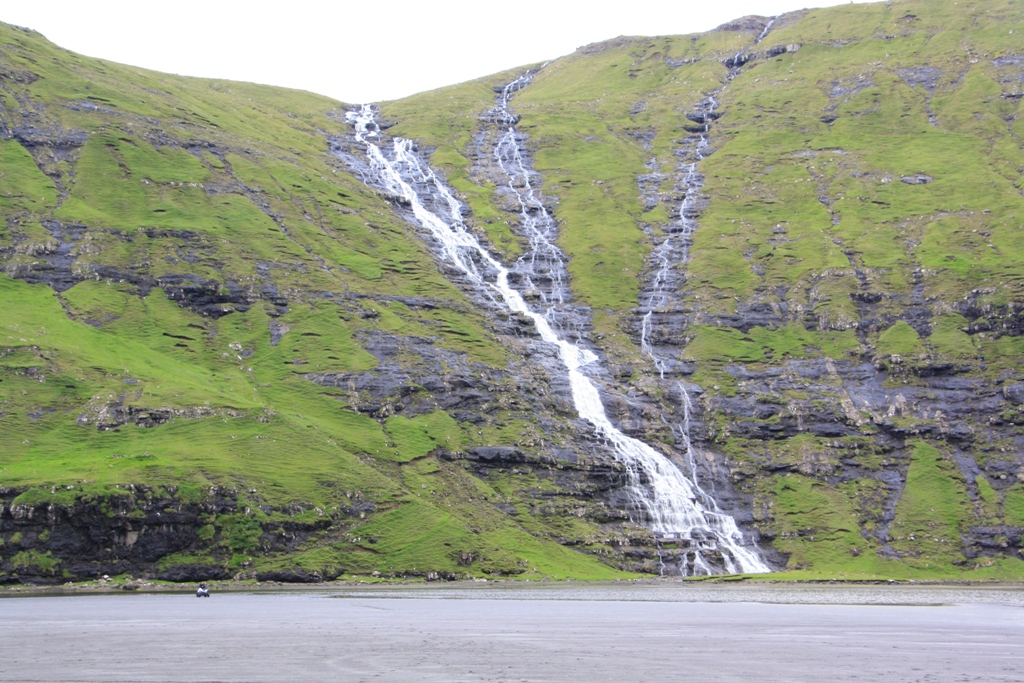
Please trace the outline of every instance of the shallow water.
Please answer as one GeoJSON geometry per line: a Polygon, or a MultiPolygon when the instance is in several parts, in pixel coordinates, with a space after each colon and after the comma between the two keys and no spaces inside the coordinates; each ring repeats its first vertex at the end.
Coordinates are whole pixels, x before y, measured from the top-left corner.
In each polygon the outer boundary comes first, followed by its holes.
{"type": "Polygon", "coordinates": [[[750,602],[780,604],[861,605],[913,605],[1000,604],[1024,608],[1024,585],[1017,587],[1002,585],[993,586],[836,584],[781,584],[759,583],[730,584],[664,581],[655,583],[578,584],[568,583],[528,584],[496,584],[481,583],[360,586],[348,587],[342,590],[324,590],[324,594],[339,598],[362,597],[432,599],[541,600],[655,602],[750,602]]]}
{"type": "Polygon", "coordinates": [[[1024,590],[969,587],[811,586],[732,586],[668,584],[620,585],[362,587],[337,590],[266,593],[221,593],[203,601],[186,594],[102,595],[0,600],[0,681],[397,681],[456,682],[501,681],[793,681],[1024,681],[1024,590]]]}

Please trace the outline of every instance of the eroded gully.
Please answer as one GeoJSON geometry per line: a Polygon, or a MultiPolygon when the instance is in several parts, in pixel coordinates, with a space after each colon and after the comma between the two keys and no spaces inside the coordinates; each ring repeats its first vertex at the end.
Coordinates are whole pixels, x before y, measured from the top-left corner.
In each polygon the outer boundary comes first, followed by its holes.
{"type": "Polygon", "coordinates": [[[712,499],[666,456],[645,443],[626,435],[609,421],[597,386],[590,376],[600,365],[599,357],[559,323],[573,317],[562,315],[570,299],[565,254],[556,245],[557,225],[535,187],[535,176],[526,163],[525,138],[515,128],[517,118],[509,107],[513,94],[528,86],[535,74],[530,71],[503,88],[485,119],[500,129],[492,155],[519,207],[521,233],[529,246],[510,269],[493,256],[463,222],[463,207],[437,173],[419,155],[412,140],[393,138],[386,145],[372,104],[347,114],[355,129],[354,142],[365,150],[367,161],[352,168],[370,185],[407,206],[417,224],[429,233],[435,256],[458,283],[469,287],[491,305],[530,318],[540,339],[555,348],[567,373],[574,406],[580,417],[589,422],[627,472],[627,493],[637,522],[647,525],[657,536],[689,547],[682,574],[757,573],[771,571],[737,527],[735,519],[719,510],[712,499]],[[529,293],[533,305],[528,304],[523,293],[529,293]]]}

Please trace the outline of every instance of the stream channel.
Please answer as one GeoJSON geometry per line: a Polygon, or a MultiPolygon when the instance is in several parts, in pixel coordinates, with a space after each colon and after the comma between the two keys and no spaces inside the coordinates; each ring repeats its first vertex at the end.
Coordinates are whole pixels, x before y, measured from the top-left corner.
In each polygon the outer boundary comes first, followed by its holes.
{"type": "Polygon", "coordinates": [[[355,129],[354,142],[365,150],[366,161],[343,156],[367,185],[377,188],[409,208],[412,220],[424,230],[439,262],[456,272],[461,283],[492,306],[529,317],[542,341],[556,348],[569,379],[573,402],[580,417],[590,423],[626,470],[629,482],[627,487],[637,520],[649,526],[658,536],[684,542],[690,549],[682,574],[761,573],[770,571],[755,547],[742,535],[733,517],[719,510],[713,499],[666,456],[644,442],[627,436],[609,420],[596,384],[588,375],[589,368],[599,365],[599,356],[567,330],[559,328],[562,306],[571,297],[567,284],[566,257],[556,245],[557,225],[534,186],[535,174],[526,164],[525,138],[514,128],[518,119],[509,106],[514,93],[528,86],[535,74],[529,71],[503,88],[492,109],[483,116],[503,127],[493,155],[520,207],[521,230],[529,243],[525,254],[510,268],[501,263],[466,226],[463,219],[464,208],[440,176],[420,156],[413,141],[400,138],[384,139],[373,105],[365,105],[347,115],[355,129]],[[519,289],[540,291],[541,304],[530,306],[519,289]],[[510,275],[521,283],[517,289],[510,275]]]}

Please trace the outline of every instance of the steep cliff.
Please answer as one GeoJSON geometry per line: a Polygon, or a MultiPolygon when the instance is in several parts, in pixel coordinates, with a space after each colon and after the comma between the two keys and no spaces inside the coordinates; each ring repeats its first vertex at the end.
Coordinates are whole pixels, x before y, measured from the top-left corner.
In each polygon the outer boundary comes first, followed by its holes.
{"type": "MultiPolygon", "coordinates": [[[[0,241],[3,337],[0,341],[0,574],[3,580],[62,580],[125,572],[181,579],[230,575],[320,577],[343,574],[617,576],[617,571],[556,541],[627,536],[569,514],[588,490],[614,487],[615,473],[574,446],[555,456],[534,443],[573,440],[563,411],[544,391],[521,392],[533,368],[515,354],[516,320],[497,328],[462,291],[447,281],[418,237],[388,202],[363,186],[330,151],[331,139],[350,133],[343,104],[310,94],[249,85],[172,77],[85,58],[58,49],[33,32],[3,25],[0,53],[0,195],[5,219],[0,241]],[[535,492],[522,503],[473,475],[476,468],[505,472],[527,458],[536,465],[535,492]]],[[[629,520],[610,508],[610,519],[629,520]]]]}
{"type": "MultiPolygon", "coordinates": [[[[786,558],[786,567],[829,575],[1015,575],[1019,571],[1024,473],[1021,451],[1020,236],[1024,163],[1018,110],[1024,79],[1017,32],[1024,10],[1020,3],[893,2],[747,18],[699,36],[615,39],[544,66],[515,104],[563,229],[560,244],[570,256],[573,292],[593,307],[594,338],[605,350],[624,392],[607,406],[624,426],[646,439],[685,446],[675,426],[685,421],[679,382],[698,398],[691,434],[718,496],[786,558]],[[646,317],[653,354],[642,351],[646,317]]],[[[392,130],[438,145],[434,157],[464,192],[497,244],[504,243],[500,199],[486,203],[486,164],[476,154],[464,113],[485,106],[466,86],[389,104],[383,110],[400,123],[392,130]]]]}
{"type": "MultiPolygon", "coordinates": [[[[530,320],[493,310],[435,254],[401,201],[366,184],[346,156],[355,154],[346,105],[307,93],[158,74],[68,54],[31,32],[0,24],[0,255],[6,275],[0,277],[0,580],[59,580],[125,572],[182,580],[236,575],[313,581],[348,575],[614,577],[626,572],[679,571],[690,548],[652,534],[627,496],[627,471],[575,411],[563,365],[538,343],[530,320]]],[[[704,35],[608,40],[531,70],[533,80],[511,97],[517,129],[567,261],[572,336],[602,357],[595,379],[611,421],[691,471],[776,568],[802,576],[1019,578],[1024,512],[1022,288],[1022,127],[1016,116],[1024,86],[1024,4],[939,1],[858,5],[739,20],[704,35]]],[[[526,69],[381,105],[382,138],[410,137],[466,204],[464,221],[506,265],[531,251],[520,209],[495,162],[495,96],[526,69]]],[[[543,300],[549,283],[523,293],[543,300]]]]}

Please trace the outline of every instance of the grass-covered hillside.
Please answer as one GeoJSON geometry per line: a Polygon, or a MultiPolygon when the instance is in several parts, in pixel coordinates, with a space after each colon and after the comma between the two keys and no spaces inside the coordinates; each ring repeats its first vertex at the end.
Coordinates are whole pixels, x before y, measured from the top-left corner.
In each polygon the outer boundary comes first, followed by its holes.
{"type": "MultiPolygon", "coordinates": [[[[708,133],[712,153],[701,163],[703,207],[688,263],[678,263],[676,301],[660,310],[662,350],[691,366],[684,378],[702,389],[696,438],[717,464],[719,475],[749,499],[755,525],[802,575],[1021,577],[1020,546],[1024,515],[1024,372],[1024,303],[1024,126],[1019,110],[1024,88],[1024,3],[1017,1],[910,0],[802,11],[777,17],[761,42],[769,17],[748,17],[704,35],[617,39],[584,48],[543,68],[513,102],[562,225],[561,245],[570,256],[573,293],[593,307],[595,338],[613,361],[633,369],[625,384],[666,407],[672,383],[661,381],[639,349],[639,318],[654,266],[650,251],[678,222],[682,168],[704,121],[689,115],[711,93],[718,102],[708,133]],[[656,186],[655,201],[644,201],[641,184],[656,186]]],[[[409,98],[383,108],[399,123],[392,132],[426,140],[499,248],[512,255],[519,247],[476,160],[471,113],[486,109],[494,95],[482,81],[409,98]]],[[[672,442],[667,425],[649,420],[648,435],[672,442]]]]}
{"type": "MultiPolygon", "coordinates": [[[[0,24],[0,566],[0,581],[62,580],[126,572],[175,579],[234,576],[310,580],[356,575],[614,578],[658,570],[662,547],[617,504],[622,473],[579,424],[546,370],[527,357],[530,330],[491,315],[447,279],[416,231],[387,199],[366,188],[331,151],[333,139],[350,134],[341,103],[308,93],[247,84],[170,76],[75,55],[24,29],[0,24]]],[[[1024,504],[1024,124],[1017,116],[1024,89],[1024,1],[907,0],[797,12],[770,19],[751,16],[702,35],[610,39],[544,65],[512,102],[568,257],[573,295],[591,313],[590,342],[608,361],[609,412],[631,433],[681,455],[679,381],[695,399],[692,431],[703,481],[789,577],[1021,579],[1024,504]],[[663,379],[639,348],[640,322],[654,269],[652,249],[679,227],[684,171],[705,123],[710,147],[701,163],[700,214],[688,260],[675,263],[670,301],[656,310],[655,347],[676,369],[663,379]],[[713,94],[713,117],[695,115],[713,94]]],[[[467,222],[507,261],[527,248],[487,156],[485,111],[524,68],[381,105],[388,134],[416,139],[470,208],[467,222]]]]}
{"type": "MultiPolygon", "coordinates": [[[[525,411],[509,410],[508,353],[465,295],[445,280],[421,241],[383,199],[362,187],[328,151],[330,137],[349,133],[342,104],[313,94],[245,84],[174,77],[79,56],[54,46],[37,33],[0,24],[0,415],[0,580],[55,579],[132,571],[174,578],[260,573],[295,578],[357,574],[520,575],[609,579],[620,573],[550,539],[597,533],[595,524],[565,522],[550,497],[552,524],[540,516],[520,521],[501,508],[517,502],[470,472],[473,447],[516,446],[537,430],[525,411]]],[[[534,480],[530,487],[554,491],[558,483],[534,480]]]]}

